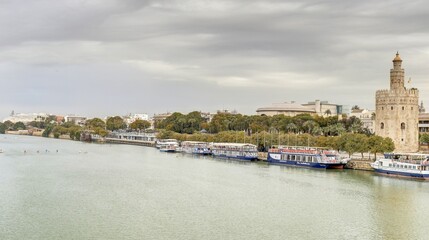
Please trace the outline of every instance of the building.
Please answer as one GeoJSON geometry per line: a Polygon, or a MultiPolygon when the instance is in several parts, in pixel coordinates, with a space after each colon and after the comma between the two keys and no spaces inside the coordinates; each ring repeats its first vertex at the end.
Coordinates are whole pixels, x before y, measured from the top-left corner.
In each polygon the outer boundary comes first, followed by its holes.
{"type": "Polygon", "coordinates": [[[424,133],[429,134],[429,113],[420,113],[419,116],[419,124],[418,122],[419,129],[419,133],[422,134],[424,133]]]}
{"type": "Polygon", "coordinates": [[[124,117],[123,118],[126,123],[128,126],[132,123],[137,120],[142,120],[149,121],[149,117],[148,114],[140,113],[142,114],[130,114],[124,117]]]}
{"type": "Polygon", "coordinates": [[[404,69],[401,68],[402,60],[397,52],[395,59],[393,59],[393,69],[390,70],[390,89],[386,90],[378,90],[376,93],[376,109],[375,130],[375,134],[384,137],[389,137],[395,142],[395,152],[417,152],[419,148],[418,134],[419,100],[419,92],[417,88],[406,89],[404,81],[404,69]]]}
{"type": "Polygon", "coordinates": [[[290,102],[280,103],[275,103],[271,105],[273,106],[259,108],[255,111],[260,115],[274,116],[275,115],[281,114],[292,117],[301,114],[306,114],[324,116],[333,116],[340,115],[346,113],[347,115],[348,107],[347,106],[329,103],[328,101],[323,101],[317,100],[313,102],[309,102],[305,104],[300,104],[293,101],[289,103],[290,102]]]}
{"type": "Polygon", "coordinates": [[[12,114],[8,117],[3,120],[3,122],[7,121],[11,121],[13,123],[19,122],[23,122],[25,124],[29,123],[33,121],[40,122],[44,122],[49,116],[48,114],[44,113],[16,113],[12,112],[12,114]]]}
{"type": "Polygon", "coordinates": [[[353,109],[349,115],[349,117],[355,117],[361,120],[363,127],[364,128],[366,128],[370,131],[368,132],[374,133],[375,116],[375,112],[374,110],[362,109],[353,109]]]}
{"type": "Polygon", "coordinates": [[[72,122],[78,125],[79,125],[83,126],[85,123],[87,119],[86,117],[80,116],[68,115],[70,116],[65,116],[64,118],[64,122],[72,122]]]}
{"type": "Polygon", "coordinates": [[[276,103],[272,104],[272,106],[259,108],[256,110],[257,114],[261,115],[272,116],[281,114],[292,117],[301,114],[305,114],[316,115],[316,111],[310,107],[304,106],[293,101],[292,102],[276,103]]]}

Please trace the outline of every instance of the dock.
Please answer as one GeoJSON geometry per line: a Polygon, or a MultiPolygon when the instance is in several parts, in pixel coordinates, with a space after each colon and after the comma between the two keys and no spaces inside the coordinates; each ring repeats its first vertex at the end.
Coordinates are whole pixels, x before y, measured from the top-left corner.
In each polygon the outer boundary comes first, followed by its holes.
{"type": "Polygon", "coordinates": [[[105,142],[108,143],[121,144],[125,144],[142,146],[151,147],[155,147],[155,141],[151,141],[133,140],[124,139],[114,138],[105,138],[105,142]]]}

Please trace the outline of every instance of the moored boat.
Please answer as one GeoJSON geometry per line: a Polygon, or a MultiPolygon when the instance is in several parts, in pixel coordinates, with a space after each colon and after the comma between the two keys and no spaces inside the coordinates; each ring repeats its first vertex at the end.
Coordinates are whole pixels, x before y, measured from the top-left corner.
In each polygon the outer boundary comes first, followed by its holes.
{"type": "Polygon", "coordinates": [[[219,157],[224,158],[235,159],[251,161],[256,160],[258,156],[257,153],[257,149],[256,145],[243,143],[212,143],[211,146],[211,150],[214,157],[219,157]]]}
{"type": "Polygon", "coordinates": [[[183,154],[184,153],[199,155],[210,155],[212,154],[209,143],[205,142],[191,141],[183,141],[181,144],[183,154]]]}
{"type": "Polygon", "coordinates": [[[371,166],[374,170],[377,173],[390,176],[411,178],[416,179],[429,180],[429,156],[426,154],[404,153],[386,153],[383,158],[377,160],[373,163],[371,163],[371,166]]]}
{"type": "Polygon", "coordinates": [[[306,167],[324,169],[343,169],[347,161],[342,160],[338,152],[334,150],[330,150],[322,148],[309,147],[297,146],[280,146],[277,148],[273,148],[269,150],[267,158],[268,163],[274,164],[295,166],[300,167],[306,167]]]}
{"type": "Polygon", "coordinates": [[[179,144],[178,140],[174,139],[160,139],[156,140],[155,148],[156,146],[159,150],[162,145],[171,144],[177,144],[175,145],[179,146],[179,144]]]}
{"type": "Polygon", "coordinates": [[[160,152],[179,152],[180,150],[179,144],[178,144],[177,140],[173,139],[169,139],[162,141],[158,141],[157,144],[157,148],[159,148],[160,152]]]}

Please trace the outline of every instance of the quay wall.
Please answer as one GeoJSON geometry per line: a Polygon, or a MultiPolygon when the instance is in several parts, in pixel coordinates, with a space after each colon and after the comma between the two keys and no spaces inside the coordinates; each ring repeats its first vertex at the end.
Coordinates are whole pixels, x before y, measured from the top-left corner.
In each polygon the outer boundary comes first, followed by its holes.
{"type": "Polygon", "coordinates": [[[358,170],[373,171],[373,169],[370,164],[370,163],[375,162],[372,160],[349,160],[346,165],[346,168],[351,169],[358,170]]]}
{"type": "Polygon", "coordinates": [[[125,139],[111,138],[105,138],[105,142],[108,143],[125,144],[135,145],[151,147],[155,147],[155,141],[147,141],[129,140],[125,139]]]}

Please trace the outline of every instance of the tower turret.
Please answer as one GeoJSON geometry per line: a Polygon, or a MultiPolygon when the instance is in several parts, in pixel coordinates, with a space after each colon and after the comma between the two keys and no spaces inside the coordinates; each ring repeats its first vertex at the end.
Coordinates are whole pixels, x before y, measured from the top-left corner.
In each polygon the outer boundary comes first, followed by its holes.
{"type": "Polygon", "coordinates": [[[393,62],[393,69],[390,70],[390,90],[395,91],[400,91],[405,90],[404,83],[404,69],[401,68],[402,60],[400,57],[399,53],[397,52],[395,57],[392,62],[393,62]]]}

